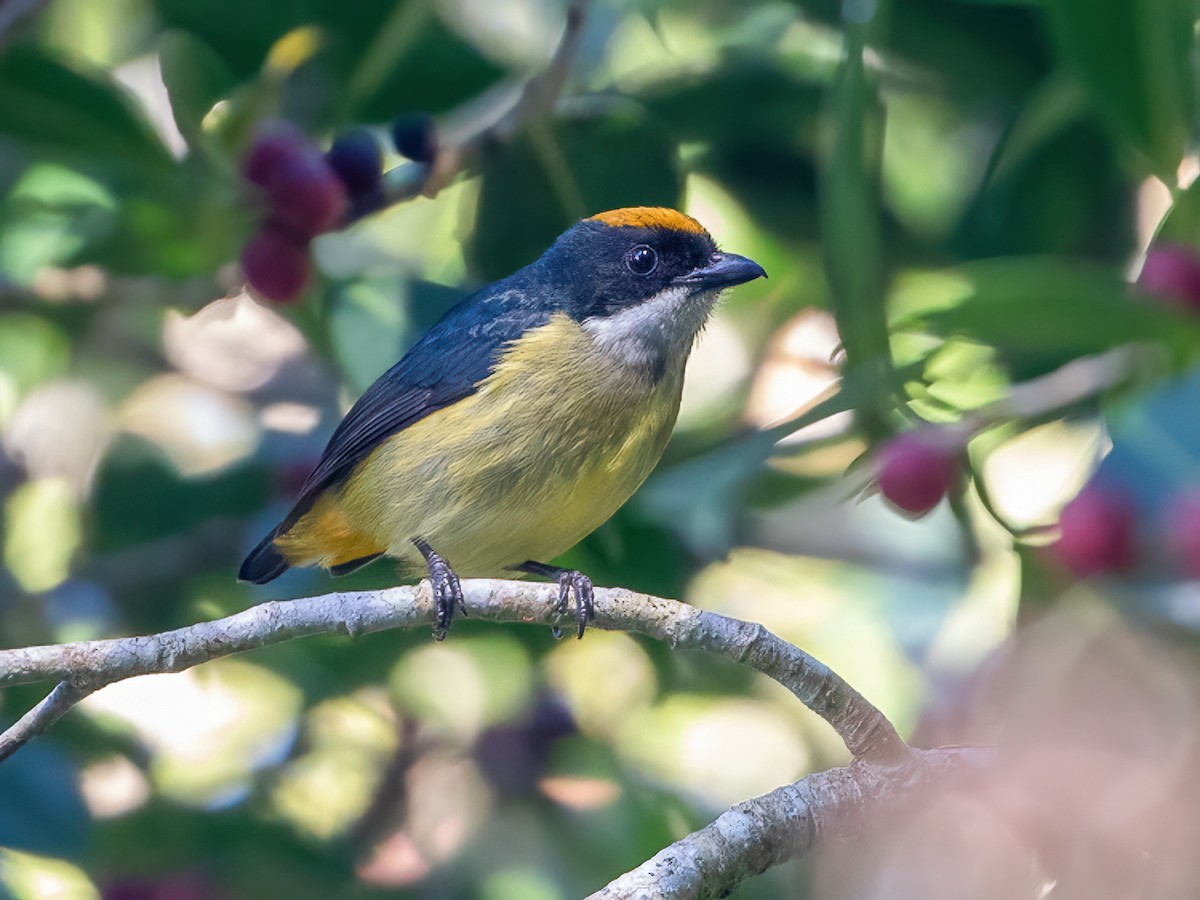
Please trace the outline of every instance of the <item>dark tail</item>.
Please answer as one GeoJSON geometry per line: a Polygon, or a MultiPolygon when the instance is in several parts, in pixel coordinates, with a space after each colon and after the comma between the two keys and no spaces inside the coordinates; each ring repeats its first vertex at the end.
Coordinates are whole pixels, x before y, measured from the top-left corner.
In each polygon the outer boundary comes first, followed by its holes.
{"type": "Polygon", "coordinates": [[[264,584],[276,578],[289,568],[289,564],[275,546],[276,531],[272,530],[247,556],[240,567],[238,575],[239,580],[260,584],[264,584]]]}

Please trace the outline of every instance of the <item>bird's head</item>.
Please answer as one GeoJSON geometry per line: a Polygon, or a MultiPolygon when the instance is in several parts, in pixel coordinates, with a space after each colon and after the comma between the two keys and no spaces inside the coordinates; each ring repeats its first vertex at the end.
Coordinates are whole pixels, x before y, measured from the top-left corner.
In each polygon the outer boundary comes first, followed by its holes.
{"type": "Polygon", "coordinates": [[[761,266],[748,258],[719,250],[709,233],[694,218],[669,208],[633,207],[604,212],[584,220],[565,231],[536,265],[541,279],[554,292],[556,304],[578,321],[604,351],[660,374],[672,361],[682,365],[722,290],[767,275],[761,266]]]}

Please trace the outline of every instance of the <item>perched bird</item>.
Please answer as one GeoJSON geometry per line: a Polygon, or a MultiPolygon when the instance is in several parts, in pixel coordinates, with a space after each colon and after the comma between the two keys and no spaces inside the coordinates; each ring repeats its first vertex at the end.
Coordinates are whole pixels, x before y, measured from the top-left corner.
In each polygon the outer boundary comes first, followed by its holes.
{"type": "Polygon", "coordinates": [[[455,607],[463,608],[459,576],[539,575],[559,581],[558,612],[564,615],[573,592],[580,637],[594,613],[591,582],[585,575],[546,564],[605,522],[638,488],[661,458],[679,409],[686,359],[721,290],[767,274],[751,259],[720,251],[697,220],[671,209],[638,207],[604,212],[571,226],[536,262],[472,295],[451,309],[355,403],[333,435],[290,512],[246,557],[238,577],[264,584],[293,566],[321,565],[340,576],[385,555],[397,558],[410,574],[427,569],[437,604],[435,636],[444,637],[455,607]]]}

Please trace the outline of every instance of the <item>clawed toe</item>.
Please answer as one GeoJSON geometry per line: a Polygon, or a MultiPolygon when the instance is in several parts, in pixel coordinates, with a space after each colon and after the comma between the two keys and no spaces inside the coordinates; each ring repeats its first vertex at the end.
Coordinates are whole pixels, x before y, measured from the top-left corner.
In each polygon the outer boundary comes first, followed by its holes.
{"type": "MultiPolygon", "coordinates": [[[[577,628],[577,637],[581,639],[584,635],[588,622],[594,620],[595,616],[593,584],[589,578],[580,572],[566,569],[558,574],[559,595],[555,608],[556,615],[561,617],[567,614],[570,593],[574,593],[577,628]]],[[[556,625],[555,630],[556,637],[561,636],[561,632],[556,625]]]]}
{"type": "Polygon", "coordinates": [[[425,558],[434,598],[435,614],[434,638],[439,641],[444,639],[450,627],[456,607],[466,618],[467,612],[460,580],[447,561],[433,550],[428,543],[420,539],[414,539],[413,543],[425,558]]]}

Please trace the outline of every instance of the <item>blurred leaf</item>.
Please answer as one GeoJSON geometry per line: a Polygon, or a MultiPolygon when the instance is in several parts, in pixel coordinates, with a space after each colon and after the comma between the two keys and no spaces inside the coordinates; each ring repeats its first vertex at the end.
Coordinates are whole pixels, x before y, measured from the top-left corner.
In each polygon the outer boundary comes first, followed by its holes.
{"type": "MultiPolygon", "coordinates": [[[[207,0],[203,3],[196,3],[191,0],[155,0],[154,5],[158,15],[166,27],[192,33],[216,52],[236,78],[243,80],[256,73],[273,43],[283,34],[307,21],[310,4],[305,0],[278,0],[268,4],[248,3],[243,0],[207,0]]],[[[379,3],[369,3],[364,0],[360,3],[342,4],[348,18],[353,18],[358,8],[377,7],[379,3]]]]}
{"type": "Polygon", "coordinates": [[[760,147],[783,144],[792,146],[811,145],[815,140],[821,105],[821,90],[819,86],[795,76],[773,63],[739,54],[723,61],[710,72],[688,75],[651,85],[639,95],[639,101],[681,141],[757,143],[760,147]],[[754,98],[754,103],[746,103],[746,98],[754,98]]]}
{"type": "Polygon", "coordinates": [[[921,327],[941,337],[960,336],[997,348],[1007,359],[1049,370],[1078,356],[1095,353],[1133,341],[1144,340],[1159,341],[1172,350],[1178,361],[1194,356],[1200,345],[1200,323],[1188,316],[1150,301],[1130,296],[1127,283],[1115,272],[1086,264],[1047,257],[995,260],[969,264],[956,271],[972,285],[971,293],[955,306],[921,313],[913,319],[896,325],[898,329],[921,327]]]}
{"type": "MultiPolygon", "coordinates": [[[[878,176],[881,158],[882,124],[878,92],[865,66],[865,29],[856,26],[847,32],[847,49],[831,92],[832,137],[824,162],[821,203],[825,255],[833,308],[849,369],[868,365],[882,377],[890,364],[890,349],[885,312],[881,263],[878,199],[878,176]]],[[[871,432],[878,429],[872,409],[859,409],[861,419],[871,432]]]]}
{"type": "Polygon", "coordinates": [[[56,155],[87,159],[101,158],[109,165],[117,164],[147,175],[172,167],[173,162],[157,135],[131,99],[113,82],[75,69],[36,46],[19,44],[6,47],[0,58],[0,134],[15,137],[56,155]]]}
{"type": "Polygon", "coordinates": [[[627,107],[605,116],[577,116],[541,123],[534,135],[528,131],[484,158],[476,222],[469,246],[469,257],[483,280],[495,280],[536,259],[562,231],[584,216],[623,206],[679,206],[684,181],[676,163],[676,149],[661,127],[637,108],[627,107]]]}
{"type": "Polygon", "coordinates": [[[224,173],[211,169],[201,156],[193,156],[184,161],[173,184],[155,191],[125,195],[108,230],[96,236],[71,258],[73,263],[95,263],[117,274],[141,275],[152,274],[167,278],[211,277],[218,267],[237,256],[239,248],[252,232],[255,213],[240,197],[238,184],[224,173]]]}
{"type": "Polygon", "coordinates": [[[97,474],[90,531],[93,550],[106,551],[179,533],[217,516],[246,516],[261,508],[270,495],[269,486],[261,471],[246,465],[203,478],[182,478],[153,447],[137,439],[126,438],[109,450],[97,474]]]}
{"type": "Polygon", "coordinates": [[[467,295],[457,288],[426,281],[407,281],[400,279],[372,279],[356,281],[340,289],[333,299],[329,319],[330,336],[340,364],[355,392],[360,394],[381,374],[394,365],[408,348],[452,306],[467,295]]]}
{"type": "Polygon", "coordinates": [[[802,415],[773,428],[755,431],[735,439],[709,452],[653,475],[645,487],[636,495],[634,503],[648,515],[679,534],[685,545],[702,558],[716,558],[732,547],[744,496],[753,480],[760,474],[766,461],[775,451],[777,443],[789,434],[841,412],[852,410],[871,400],[881,387],[879,381],[848,377],[839,392],[817,404],[802,415]]]}
{"type": "Polygon", "coordinates": [[[0,846],[61,858],[77,858],[83,853],[91,822],[78,787],[76,773],[66,758],[52,745],[36,741],[0,765],[0,846]]]}
{"type": "MultiPolygon", "coordinates": [[[[1030,117],[1042,120],[1025,128],[1021,119],[997,150],[991,174],[963,218],[954,241],[954,251],[969,258],[1040,253],[1054,253],[1108,260],[1131,251],[1134,240],[1134,192],[1106,132],[1094,121],[1073,116],[1067,102],[1057,109],[1030,111],[1030,117]]],[[[1045,103],[1056,105],[1052,97],[1045,103]]]]}
{"type": "Polygon", "coordinates": [[[819,231],[816,220],[816,170],[813,158],[821,106],[821,90],[814,84],[796,77],[776,65],[737,55],[702,75],[692,74],[654,84],[638,96],[653,116],[662,122],[677,141],[702,142],[706,149],[694,160],[695,169],[710,175],[755,213],[755,222],[786,237],[799,237],[815,240],[819,231]],[[744,102],[748,96],[756,99],[751,105],[744,102]]]}
{"type": "Polygon", "coordinates": [[[220,57],[202,41],[188,33],[179,31],[168,31],[159,41],[159,56],[163,81],[168,93],[175,122],[180,132],[193,145],[199,136],[201,122],[217,102],[231,90],[235,82],[233,75],[220,57]]]}
{"type": "Polygon", "coordinates": [[[329,333],[337,359],[354,393],[360,394],[400,358],[404,342],[404,315],[394,295],[403,291],[403,284],[395,280],[384,283],[375,281],[361,280],[346,286],[335,294],[329,314],[329,333]]]}
{"type": "Polygon", "coordinates": [[[341,112],[351,121],[386,122],[405,112],[418,111],[440,114],[471,100],[504,77],[505,72],[449,28],[438,15],[410,15],[418,29],[407,35],[401,26],[393,30],[387,26],[420,5],[437,7],[428,0],[357,0],[352,5],[338,0],[319,0],[317,18],[331,34],[331,51],[339,72],[344,72],[348,80],[359,77],[365,50],[382,41],[381,52],[390,66],[361,81],[364,94],[346,97],[346,108],[341,112]]]}
{"type": "Polygon", "coordinates": [[[1156,241],[1176,242],[1190,245],[1195,248],[1200,248],[1200,178],[1192,182],[1187,188],[1176,193],[1172,207],[1160,222],[1155,238],[1156,241]]]}
{"type": "Polygon", "coordinates": [[[11,313],[0,317],[0,372],[12,380],[19,395],[41,383],[58,376],[65,371],[70,357],[70,344],[66,335],[47,319],[27,313],[11,313]]]}
{"type": "Polygon", "coordinates": [[[1192,63],[1196,9],[1192,0],[1109,0],[1101,9],[1091,0],[1045,0],[1058,50],[1082,78],[1095,105],[1102,110],[1119,132],[1146,156],[1158,175],[1171,184],[1192,128],[1195,75],[1192,63]]]}

